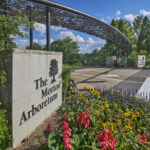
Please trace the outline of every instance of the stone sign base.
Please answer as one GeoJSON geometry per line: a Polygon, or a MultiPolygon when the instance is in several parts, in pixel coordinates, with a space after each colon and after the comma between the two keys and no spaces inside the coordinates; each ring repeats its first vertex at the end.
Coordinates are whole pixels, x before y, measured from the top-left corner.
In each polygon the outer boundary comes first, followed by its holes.
{"type": "Polygon", "coordinates": [[[7,81],[4,85],[0,87],[0,100],[2,101],[3,107],[7,109],[8,118],[12,133],[13,137],[13,147],[15,147],[26,137],[44,120],[57,108],[62,104],[62,53],[55,52],[51,52],[32,50],[24,50],[17,49],[10,51],[0,51],[0,70],[5,70],[7,77],[7,81]]]}

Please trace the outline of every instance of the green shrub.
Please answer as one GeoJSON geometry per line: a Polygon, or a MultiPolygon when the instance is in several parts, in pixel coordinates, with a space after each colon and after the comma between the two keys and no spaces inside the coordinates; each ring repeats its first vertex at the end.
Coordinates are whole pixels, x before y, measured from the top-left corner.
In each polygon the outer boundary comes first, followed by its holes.
{"type": "MultiPolygon", "coordinates": [[[[12,138],[9,132],[8,123],[8,121],[6,119],[6,110],[2,109],[1,108],[1,101],[0,104],[0,150],[3,150],[9,146],[11,146],[12,142],[12,138]]],[[[5,71],[1,71],[0,74],[0,86],[4,85],[2,84],[5,83],[7,81],[6,76],[6,75],[5,71]]]]}
{"type": "Polygon", "coordinates": [[[68,89],[70,85],[70,74],[74,69],[74,67],[72,67],[66,64],[63,65],[62,77],[62,81],[63,87],[62,86],[63,96],[63,103],[65,103],[65,97],[68,89]]]}
{"type": "MultiPolygon", "coordinates": [[[[8,125],[8,121],[6,119],[6,110],[0,109],[0,150],[3,150],[9,146],[11,146],[11,140],[12,138],[9,132],[8,125]]],[[[0,104],[1,106],[1,102],[0,104]]]]}

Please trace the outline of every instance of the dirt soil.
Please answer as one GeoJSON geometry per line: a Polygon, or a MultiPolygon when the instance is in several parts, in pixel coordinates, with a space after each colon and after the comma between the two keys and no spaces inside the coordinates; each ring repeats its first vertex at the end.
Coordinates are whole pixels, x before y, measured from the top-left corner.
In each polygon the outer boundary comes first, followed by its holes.
{"type": "Polygon", "coordinates": [[[44,136],[43,130],[44,131],[46,126],[48,125],[46,124],[51,124],[52,126],[52,130],[57,130],[58,126],[58,119],[59,121],[62,117],[62,113],[59,112],[59,113],[55,111],[56,112],[54,112],[41,124],[33,131],[31,135],[23,140],[19,146],[12,150],[37,150],[42,144],[47,143],[47,140],[44,136]]]}

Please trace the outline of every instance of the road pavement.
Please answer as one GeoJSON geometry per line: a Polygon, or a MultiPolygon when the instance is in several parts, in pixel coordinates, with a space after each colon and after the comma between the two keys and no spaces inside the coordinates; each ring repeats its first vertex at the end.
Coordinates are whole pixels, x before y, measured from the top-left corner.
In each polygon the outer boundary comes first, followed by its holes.
{"type": "Polygon", "coordinates": [[[150,70],[131,69],[127,69],[109,68],[78,68],[80,69],[75,69],[75,71],[71,74],[71,78],[74,79],[79,89],[82,89],[84,85],[91,87],[106,89],[116,88],[120,88],[124,91],[130,90],[134,91],[138,91],[147,77],[150,77],[150,70]]]}

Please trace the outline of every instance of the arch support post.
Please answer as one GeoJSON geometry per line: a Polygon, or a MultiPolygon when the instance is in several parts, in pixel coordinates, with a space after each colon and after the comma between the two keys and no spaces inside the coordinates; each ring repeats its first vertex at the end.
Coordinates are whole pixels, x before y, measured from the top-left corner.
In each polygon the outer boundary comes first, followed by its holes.
{"type": "Polygon", "coordinates": [[[47,51],[50,51],[50,11],[48,7],[46,9],[46,45],[47,51]]]}
{"type": "MultiPolygon", "coordinates": [[[[29,34],[30,36],[30,49],[33,49],[33,31],[31,27],[30,28],[29,34]]],[[[29,10],[29,20],[31,23],[32,19],[32,9],[30,5],[29,10]]]]}

